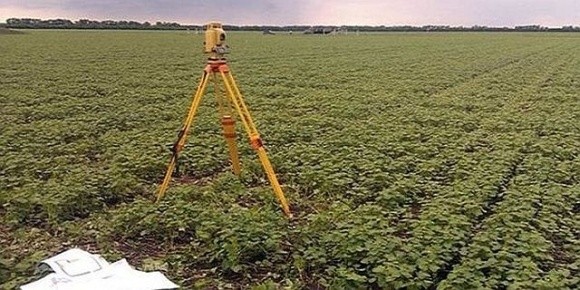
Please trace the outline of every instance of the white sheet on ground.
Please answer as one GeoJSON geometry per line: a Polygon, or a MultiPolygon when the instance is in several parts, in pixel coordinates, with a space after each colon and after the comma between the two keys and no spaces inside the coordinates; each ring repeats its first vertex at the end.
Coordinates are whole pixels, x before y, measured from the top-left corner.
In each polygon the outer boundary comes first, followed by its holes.
{"type": "Polygon", "coordinates": [[[178,287],[159,272],[143,272],[133,269],[124,258],[114,263],[110,264],[99,255],[94,255],[79,249],[72,249],[40,262],[49,266],[54,272],[37,281],[21,286],[21,290],[134,290],[147,290],[174,289],[178,287]]]}

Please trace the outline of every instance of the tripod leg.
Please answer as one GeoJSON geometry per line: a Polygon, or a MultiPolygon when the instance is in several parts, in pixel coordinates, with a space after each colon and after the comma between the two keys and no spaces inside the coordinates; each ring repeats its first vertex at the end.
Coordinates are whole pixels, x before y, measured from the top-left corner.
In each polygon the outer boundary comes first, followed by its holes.
{"type": "Polygon", "coordinates": [[[174,144],[172,150],[173,153],[169,162],[165,176],[157,194],[157,202],[162,199],[169,185],[171,177],[176,165],[179,154],[182,150],[185,144],[187,137],[189,131],[193,121],[193,119],[198,108],[205,91],[208,82],[209,70],[206,68],[203,73],[202,77],[195,93],[194,93],[192,102],[182,128],[178,134],[178,138],[174,144]]]}
{"type": "Polygon", "coordinates": [[[235,122],[231,115],[223,115],[221,121],[223,129],[223,133],[228,147],[230,157],[232,164],[232,169],[234,173],[239,176],[241,171],[241,168],[239,159],[239,155],[236,142],[235,122]]]}
{"type": "Polygon", "coordinates": [[[228,148],[230,158],[232,165],[232,169],[235,175],[240,175],[241,169],[238,150],[236,142],[235,121],[231,115],[231,105],[229,101],[225,97],[220,90],[218,77],[216,73],[212,73],[212,79],[214,83],[214,91],[218,105],[218,110],[221,117],[221,122],[223,130],[223,134],[228,148]]]}
{"type": "Polygon", "coordinates": [[[288,204],[269,159],[266,152],[259,134],[248,109],[238,88],[233,77],[226,66],[223,66],[220,71],[228,96],[231,102],[240,116],[243,124],[249,136],[252,147],[257,153],[260,161],[264,169],[275,194],[277,197],[285,214],[290,218],[292,217],[288,204]]]}

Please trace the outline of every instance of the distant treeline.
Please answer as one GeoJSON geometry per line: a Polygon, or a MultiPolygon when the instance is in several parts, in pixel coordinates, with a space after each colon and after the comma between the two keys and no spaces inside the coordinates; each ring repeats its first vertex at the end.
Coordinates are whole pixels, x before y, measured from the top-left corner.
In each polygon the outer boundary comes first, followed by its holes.
{"type": "MultiPolygon", "coordinates": [[[[507,32],[514,31],[527,32],[531,31],[542,32],[580,32],[580,26],[565,26],[558,28],[550,28],[537,25],[532,25],[507,27],[470,26],[472,27],[456,26],[430,25],[422,26],[309,26],[305,25],[283,26],[262,26],[258,25],[244,26],[224,25],[224,29],[230,31],[284,31],[303,32],[322,31],[325,33],[333,31],[350,32],[377,32],[400,31],[494,31],[507,32]]],[[[124,29],[147,30],[201,30],[204,25],[183,25],[173,22],[157,22],[153,23],[147,22],[125,21],[124,20],[118,21],[111,20],[99,21],[84,19],[73,21],[66,19],[50,19],[46,20],[27,18],[9,18],[3,26],[8,28],[27,29],[124,29]]]]}

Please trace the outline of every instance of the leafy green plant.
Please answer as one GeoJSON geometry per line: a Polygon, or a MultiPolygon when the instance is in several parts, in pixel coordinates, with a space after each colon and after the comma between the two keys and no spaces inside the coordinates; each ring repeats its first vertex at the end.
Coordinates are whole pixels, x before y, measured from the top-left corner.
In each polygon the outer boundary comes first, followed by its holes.
{"type": "Polygon", "coordinates": [[[576,34],[513,33],[425,34],[368,34],[331,37],[313,37],[299,34],[267,38],[255,33],[232,33],[230,63],[250,108],[296,218],[285,220],[245,134],[238,135],[243,170],[240,178],[232,175],[212,92],[203,100],[168,194],[159,204],[152,201],[164,173],[171,147],[191,99],[206,56],[192,52],[192,43],[202,43],[202,35],[151,31],[40,31],[10,39],[10,46],[0,42],[0,240],[4,268],[18,265],[19,270],[3,275],[1,288],[16,288],[30,278],[34,261],[67,247],[82,246],[113,258],[126,257],[143,268],[164,271],[184,288],[337,289],[377,288],[382,289],[571,288],[579,284],[578,202],[579,198],[578,79],[580,68],[576,34]]]}

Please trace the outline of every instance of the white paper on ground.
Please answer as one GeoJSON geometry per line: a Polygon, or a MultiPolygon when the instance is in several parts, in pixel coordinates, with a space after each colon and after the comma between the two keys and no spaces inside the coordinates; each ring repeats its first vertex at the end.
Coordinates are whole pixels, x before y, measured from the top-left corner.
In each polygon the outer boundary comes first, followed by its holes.
{"type": "Polygon", "coordinates": [[[64,285],[71,282],[69,279],[59,278],[57,274],[51,273],[43,278],[25,285],[21,286],[21,290],[58,290],[60,286],[58,285],[64,285]]]}
{"type": "Polygon", "coordinates": [[[110,264],[101,257],[97,255],[93,255],[79,249],[71,249],[55,256],[41,261],[41,263],[47,264],[57,275],[74,278],[75,277],[79,277],[102,270],[110,264]]]}
{"type": "Polygon", "coordinates": [[[148,273],[139,271],[132,268],[125,259],[123,259],[111,264],[98,255],[94,255],[78,249],[72,249],[45,260],[41,262],[48,265],[54,272],[37,281],[21,286],[21,290],[134,290],[148,290],[171,289],[179,288],[178,286],[170,281],[161,272],[154,272],[148,273]]]}

